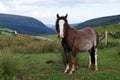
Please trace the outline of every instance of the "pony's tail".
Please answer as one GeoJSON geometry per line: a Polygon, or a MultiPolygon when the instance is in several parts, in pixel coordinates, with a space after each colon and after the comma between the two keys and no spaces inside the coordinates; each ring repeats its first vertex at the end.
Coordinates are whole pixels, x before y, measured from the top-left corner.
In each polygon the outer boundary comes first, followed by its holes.
{"type": "Polygon", "coordinates": [[[91,59],[91,63],[94,64],[95,64],[95,50],[94,45],[91,49],[90,53],[91,59]]]}

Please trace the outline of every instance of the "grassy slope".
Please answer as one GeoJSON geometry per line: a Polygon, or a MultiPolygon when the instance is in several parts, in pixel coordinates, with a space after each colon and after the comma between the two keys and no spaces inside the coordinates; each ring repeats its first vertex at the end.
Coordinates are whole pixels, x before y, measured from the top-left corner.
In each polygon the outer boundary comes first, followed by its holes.
{"type": "Polygon", "coordinates": [[[1,35],[4,36],[11,36],[13,34],[11,32],[15,31],[2,26],[0,26],[0,33],[1,31],[0,37],[1,35]]]}
{"type": "Polygon", "coordinates": [[[112,31],[113,33],[116,32],[120,32],[120,24],[115,24],[117,25],[111,25],[102,27],[100,26],[101,27],[96,27],[96,30],[100,33],[105,32],[107,30],[108,31],[112,31]]]}
{"type": "MultiPolygon", "coordinates": [[[[99,70],[98,72],[94,72],[94,70],[90,70],[87,68],[88,62],[88,54],[86,53],[80,54],[80,52],[77,56],[77,63],[78,67],[76,71],[73,75],[64,74],[63,72],[64,68],[64,65],[62,61],[62,57],[61,55],[62,51],[60,52],[54,52],[42,54],[16,54],[12,54],[8,52],[2,51],[0,51],[0,62],[1,64],[3,55],[6,56],[10,55],[15,57],[15,60],[12,61],[17,61],[16,65],[19,70],[20,70],[17,74],[16,80],[18,78],[22,80],[120,80],[120,55],[119,57],[116,51],[117,45],[116,47],[112,47],[103,49],[99,49],[98,52],[98,58],[99,70]],[[49,61],[54,61],[50,64],[47,64],[46,62],[49,61]]],[[[106,28],[107,30],[109,29],[115,31],[115,32],[120,30],[119,24],[118,26],[117,28],[112,26],[108,28],[109,27],[101,28],[102,27],[97,28],[97,31],[99,31],[99,33],[104,32],[106,28]]],[[[56,41],[56,35],[48,35],[44,37],[54,38],[56,41]]],[[[110,38],[109,41],[112,42],[120,41],[120,39],[114,39],[110,38]]],[[[1,66],[0,69],[1,71],[1,66]]],[[[12,58],[11,56],[10,58],[12,58]]]]}

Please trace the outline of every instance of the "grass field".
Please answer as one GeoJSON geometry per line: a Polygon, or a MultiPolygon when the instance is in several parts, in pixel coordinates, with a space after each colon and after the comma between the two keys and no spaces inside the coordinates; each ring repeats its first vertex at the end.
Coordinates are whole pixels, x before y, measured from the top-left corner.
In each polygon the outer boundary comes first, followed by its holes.
{"type": "MultiPolygon", "coordinates": [[[[92,67],[92,69],[88,69],[88,53],[79,53],[77,54],[76,71],[73,75],[64,74],[63,72],[65,68],[62,55],[63,53],[63,51],[61,47],[60,41],[61,40],[57,39],[57,35],[44,35],[44,37],[50,38],[54,40],[53,42],[43,41],[34,39],[29,37],[30,36],[22,35],[18,35],[16,36],[0,36],[0,80],[120,80],[120,39],[113,38],[112,36],[109,36],[108,40],[108,44],[107,46],[99,44],[100,45],[98,51],[98,61],[99,71],[95,72],[92,67]]],[[[103,28],[99,28],[98,26],[97,31],[101,31],[98,33],[104,32],[109,27],[103,28]]],[[[114,32],[118,32],[119,30],[116,28],[111,27],[110,31],[112,28],[114,32]]]]}
{"type": "Polygon", "coordinates": [[[114,25],[110,25],[102,27],[100,26],[101,27],[96,27],[96,30],[100,33],[105,32],[107,30],[108,31],[112,31],[113,33],[116,32],[120,32],[120,24],[116,24],[114,25]]]}
{"type": "Polygon", "coordinates": [[[98,51],[98,58],[99,70],[100,71],[96,72],[92,69],[91,70],[87,68],[88,62],[88,54],[86,53],[81,53],[83,54],[78,53],[77,58],[77,68],[76,72],[72,75],[65,74],[63,73],[64,67],[64,66],[61,54],[63,53],[54,53],[36,54],[13,54],[9,53],[5,54],[2,52],[0,52],[0,57],[2,57],[4,58],[4,56],[8,58],[4,59],[2,59],[6,61],[6,62],[3,61],[4,64],[7,64],[8,68],[8,73],[10,74],[4,73],[4,75],[8,75],[6,77],[7,80],[9,80],[10,77],[9,76],[12,76],[12,73],[15,78],[15,80],[19,79],[22,80],[120,80],[120,55],[119,57],[116,51],[116,48],[109,48],[111,49],[106,49],[98,51]],[[16,72],[9,72],[11,69],[12,71],[16,70],[16,72]],[[13,70],[11,67],[14,67],[13,70]],[[47,62],[52,61],[49,63],[47,62]],[[10,63],[12,64],[9,64],[10,63]],[[10,67],[10,70],[9,69],[10,67]]]}

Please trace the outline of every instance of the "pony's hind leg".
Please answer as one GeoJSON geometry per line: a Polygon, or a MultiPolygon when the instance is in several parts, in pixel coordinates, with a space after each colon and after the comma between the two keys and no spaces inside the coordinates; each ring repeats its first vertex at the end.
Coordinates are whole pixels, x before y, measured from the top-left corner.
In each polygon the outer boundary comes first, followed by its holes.
{"type": "Polygon", "coordinates": [[[90,51],[89,59],[89,63],[88,67],[90,68],[93,63],[95,66],[95,71],[99,70],[98,69],[97,58],[97,48],[93,46],[90,51]]]}
{"type": "Polygon", "coordinates": [[[95,54],[94,45],[89,51],[89,61],[88,68],[91,68],[92,64],[95,64],[95,54]]]}
{"type": "Polygon", "coordinates": [[[95,71],[98,71],[98,67],[97,60],[97,48],[95,48],[95,71]]]}

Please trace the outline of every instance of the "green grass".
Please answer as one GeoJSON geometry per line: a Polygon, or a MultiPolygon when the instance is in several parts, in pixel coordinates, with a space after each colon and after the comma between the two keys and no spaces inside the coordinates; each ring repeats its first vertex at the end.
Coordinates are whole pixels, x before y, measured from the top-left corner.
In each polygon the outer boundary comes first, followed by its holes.
{"type": "MultiPolygon", "coordinates": [[[[57,37],[57,35],[41,35],[43,36],[54,40],[54,42],[43,41],[34,39],[29,37],[25,35],[19,35],[15,36],[0,36],[0,80],[120,80],[120,38],[116,39],[111,36],[108,36],[108,44],[107,46],[101,45],[98,50],[98,62],[99,70],[100,71],[96,72],[92,69],[88,69],[88,53],[78,53],[77,56],[77,63],[77,68],[76,72],[72,75],[64,74],[63,72],[65,68],[62,55],[63,50],[61,47],[60,41],[57,37]]],[[[115,32],[119,31],[120,29],[119,25],[114,25],[116,26],[111,25],[110,28],[106,27],[100,27],[96,28],[99,33],[100,33],[106,30],[112,30],[115,32]]]]}
{"type": "Polygon", "coordinates": [[[105,30],[110,31],[114,32],[112,33],[116,32],[120,32],[120,24],[115,24],[117,25],[110,25],[102,27],[100,26],[101,27],[96,27],[97,32],[101,33],[107,31],[105,30]]]}
{"type": "MultiPolygon", "coordinates": [[[[101,50],[98,51],[98,61],[99,71],[97,72],[93,71],[95,70],[90,70],[87,68],[88,62],[88,54],[86,53],[78,53],[77,58],[77,64],[80,68],[81,69],[77,69],[75,73],[72,75],[65,74],[63,73],[64,67],[64,65],[62,61],[62,57],[61,54],[63,53],[55,53],[37,54],[15,54],[10,56],[12,57],[16,57],[15,59],[19,64],[16,63],[16,65],[19,67],[16,69],[20,70],[22,70],[18,72],[16,76],[15,74],[15,79],[30,80],[120,80],[120,63],[119,65],[120,59],[120,55],[119,57],[116,51],[116,47],[114,48],[113,48],[101,50]],[[48,61],[53,61],[53,63],[49,64],[45,63],[48,61]],[[21,66],[18,66],[19,65],[21,66]]],[[[0,56],[4,55],[2,54],[4,53],[0,53],[0,56]]],[[[13,63],[15,62],[10,62],[13,63]]],[[[8,55],[7,53],[6,55],[8,55]]]]}
{"type": "Polygon", "coordinates": [[[52,34],[54,35],[49,34],[47,35],[40,35],[42,36],[50,39],[57,40],[58,40],[58,38],[57,34],[52,34]]]}
{"type": "Polygon", "coordinates": [[[6,28],[6,27],[0,25],[0,36],[12,36],[13,34],[12,33],[14,30],[6,28]]]}
{"type": "Polygon", "coordinates": [[[4,36],[12,36],[13,34],[6,32],[1,32],[1,35],[4,36]]]}

